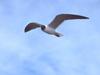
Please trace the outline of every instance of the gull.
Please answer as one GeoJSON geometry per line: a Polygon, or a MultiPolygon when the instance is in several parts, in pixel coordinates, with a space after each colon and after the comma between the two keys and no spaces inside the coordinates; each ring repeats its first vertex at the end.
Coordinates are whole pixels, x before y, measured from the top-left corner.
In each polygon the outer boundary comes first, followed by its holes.
{"type": "Polygon", "coordinates": [[[24,32],[27,32],[33,29],[40,28],[41,28],[41,30],[49,34],[54,35],[58,37],[62,36],[62,34],[55,31],[58,26],[62,24],[60,23],[62,23],[66,20],[70,20],[81,19],[89,19],[89,18],[84,16],[73,14],[60,14],[58,15],[52,20],[50,24],[46,25],[41,24],[34,22],[29,23],[26,27],[25,26],[24,32]]]}

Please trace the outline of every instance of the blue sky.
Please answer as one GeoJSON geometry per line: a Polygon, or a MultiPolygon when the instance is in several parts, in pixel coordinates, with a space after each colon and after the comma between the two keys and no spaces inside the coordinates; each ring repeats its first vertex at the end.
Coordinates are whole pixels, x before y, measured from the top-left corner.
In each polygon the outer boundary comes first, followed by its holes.
{"type": "Polygon", "coordinates": [[[0,75],[99,75],[100,73],[100,22],[99,20],[100,18],[98,14],[100,13],[100,1],[98,0],[26,0],[28,1],[22,0],[0,0],[0,75]],[[90,17],[90,19],[88,20],[80,20],[66,21],[56,30],[61,33],[65,36],[58,38],[44,33],[39,29],[37,29],[28,33],[24,33],[24,27],[30,22],[37,22],[45,25],[49,24],[56,15],[63,13],[77,14],[90,17]]]}

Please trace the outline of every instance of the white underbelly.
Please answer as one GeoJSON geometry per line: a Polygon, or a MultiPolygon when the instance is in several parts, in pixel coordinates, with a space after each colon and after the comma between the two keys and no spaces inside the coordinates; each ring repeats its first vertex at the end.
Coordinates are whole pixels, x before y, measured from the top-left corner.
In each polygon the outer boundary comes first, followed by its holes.
{"type": "Polygon", "coordinates": [[[55,30],[49,27],[45,27],[47,28],[43,31],[49,34],[54,34],[55,32],[55,30]]]}

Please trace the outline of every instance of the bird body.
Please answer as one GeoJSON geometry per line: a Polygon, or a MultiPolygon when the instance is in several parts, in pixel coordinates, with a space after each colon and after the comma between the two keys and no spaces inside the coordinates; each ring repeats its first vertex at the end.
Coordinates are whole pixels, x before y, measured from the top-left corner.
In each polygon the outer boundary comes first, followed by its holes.
{"type": "Polygon", "coordinates": [[[59,14],[61,15],[57,15],[52,22],[48,25],[43,25],[36,23],[30,23],[26,26],[24,31],[27,32],[33,29],[38,28],[40,27],[42,31],[43,31],[49,34],[54,35],[58,37],[62,36],[62,34],[55,31],[56,28],[60,25],[61,25],[62,22],[66,20],[80,19],[90,19],[87,17],[78,15],[70,14],[59,14]]]}
{"type": "Polygon", "coordinates": [[[56,30],[46,25],[44,29],[40,29],[43,31],[49,34],[54,35],[58,37],[62,36],[63,35],[55,31],[56,30]]]}
{"type": "Polygon", "coordinates": [[[43,31],[49,34],[52,34],[56,31],[54,29],[46,25],[45,24],[45,29],[43,31]]]}

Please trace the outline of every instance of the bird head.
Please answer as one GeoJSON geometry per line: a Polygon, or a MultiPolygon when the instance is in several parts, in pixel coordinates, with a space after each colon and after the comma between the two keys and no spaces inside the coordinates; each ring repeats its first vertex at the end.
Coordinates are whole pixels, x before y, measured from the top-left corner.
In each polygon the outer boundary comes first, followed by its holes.
{"type": "Polygon", "coordinates": [[[43,30],[47,27],[45,25],[41,25],[41,29],[43,30]]]}

